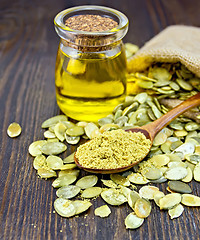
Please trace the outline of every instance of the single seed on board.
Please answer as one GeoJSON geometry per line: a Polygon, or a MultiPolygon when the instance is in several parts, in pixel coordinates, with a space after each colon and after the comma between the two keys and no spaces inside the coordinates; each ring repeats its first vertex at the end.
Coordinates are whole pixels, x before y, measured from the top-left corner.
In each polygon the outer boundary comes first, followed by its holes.
{"type": "Polygon", "coordinates": [[[135,213],[130,213],[125,219],[125,223],[126,229],[135,229],[139,227],[143,224],[144,220],[144,218],[142,218],[138,217],[135,213]]]}
{"type": "Polygon", "coordinates": [[[102,218],[107,217],[111,214],[111,211],[109,207],[107,206],[109,205],[103,205],[101,206],[97,208],[96,208],[94,212],[95,216],[98,216],[102,218]]]}
{"type": "Polygon", "coordinates": [[[18,123],[15,122],[11,123],[8,127],[7,132],[8,136],[12,138],[16,137],[20,135],[22,130],[20,125],[18,123]]]}

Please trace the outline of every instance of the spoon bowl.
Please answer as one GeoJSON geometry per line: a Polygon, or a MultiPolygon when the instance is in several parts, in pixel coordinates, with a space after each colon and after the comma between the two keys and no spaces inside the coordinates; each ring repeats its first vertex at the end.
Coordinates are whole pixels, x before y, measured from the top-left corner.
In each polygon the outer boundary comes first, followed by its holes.
{"type": "MultiPolygon", "coordinates": [[[[177,117],[179,116],[186,111],[190,109],[199,105],[200,105],[200,92],[195,95],[189,98],[171,110],[155,121],[141,127],[138,127],[125,130],[126,131],[136,132],[140,132],[144,134],[146,138],[150,140],[151,142],[151,146],[152,146],[155,135],[166,126],[170,123],[177,117]]],[[[131,168],[135,165],[142,161],[148,154],[151,149],[151,147],[150,147],[146,155],[137,161],[127,166],[113,169],[105,169],[89,168],[85,167],[80,164],[78,159],[75,153],[74,158],[75,162],[78,167],[86,171],[93,173],[102,174],[106,174],[117,173],[125,171],[131,168]]]]}

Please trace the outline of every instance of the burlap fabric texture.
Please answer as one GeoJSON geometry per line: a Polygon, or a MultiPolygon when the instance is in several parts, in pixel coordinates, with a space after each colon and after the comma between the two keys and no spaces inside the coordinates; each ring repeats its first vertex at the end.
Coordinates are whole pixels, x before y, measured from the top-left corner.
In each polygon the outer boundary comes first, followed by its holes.
{"type": "Polygon", "coordinates": [[[167,62],[171,63],[180,62],[185,65],[188,69],[194,73],[200,78],[200,28],[191,26],[173,25],[168,27],[161,32],[150,40],[129,60],[128,69],[129,72],[142,71],[146,69],[147,67],[151,66],[153,62],[167,62]]]}

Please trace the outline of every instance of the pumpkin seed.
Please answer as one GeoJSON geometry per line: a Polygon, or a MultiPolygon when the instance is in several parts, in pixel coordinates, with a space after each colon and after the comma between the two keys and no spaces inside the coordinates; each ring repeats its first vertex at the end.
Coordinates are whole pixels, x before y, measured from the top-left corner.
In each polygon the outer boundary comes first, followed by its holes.
{"type": "Polygon", "coordinates": [[[57,198],[54,202],[54,207],[56,212],[63,217],[69,217],[74,216],[76,212],[76,208],[75,207],[72,203],[72,201],[62,198],[57,198]]]}
{"type": "Polygon", "coordinates": [[[53,139],[56,138],[55,134],[49,130],[48,130],[44,132],[44,137],[49,139],[53,139]]]}
{"type": "Polygon", "coordinates": [[[14,122],[12,123],[8,126],[7,131],[8,136],[12,138],[16,137],[20,135],[22,130],[20,125],[18,123],[14,122]]]}
{"type": "Polygon", "coordinates": [[[109,205],[105,205],[101,206],[97,208],[96,208],[94,212],[95,216],[98,216],[102,218],[107,217],[111,214],[111,211],[109,207],[107,206],[109,205]]]}
{"type": "Polygon", "coordinates": [[[81,188],[77,186],[73,185],[69,185],[67,186],[66,186],[59,188],[56,192],[57,197],[63,198],[65,199],[69,199],[73,198],[80,192],[81,188]]]}
{"type": "Polygon", "coordinates": [[[48,141],[46,142],[58,142],[60,141],[56,138],[51,138],[53,139],[50,138],[46,140],[48,141]]]}
{"type": "Polygon", "coordinates": [[[193,144],[189,143],[185,143],[181,145],[174,150],[174,152],[182,152],[184,156],[187,154],[194,153],[195,147],[193,144]]]}
{"type": "Polygon", "coordinates": [[[77,165],[72,163],[73,164],[65,164],[60,167],[60,170],[64,170],[73,169],[77,167],[77,165]]]}
{"type": "Polygon", "coordinates": [[[139,195],[143,198],[150,200],[154,199],[154,196],[157,191],[159,191],[159,188],[158,188],[154,186],[143,186],[139,191],[139,195]]]}
{"type": "Polygon", "coordinates": [[[151,180],[151,183],[163,183],[167,181],[167,179],[166,178],[162,176],[161,178],[155,180],[151,180]]]}
{"type": "Polygon", "coordinates": [[[74,156],[75,152],[74,152],[68,156],[67,157],[63,159],[63,163],[74,163],[74,156]]]}
{"type": "Polygon", "coordinates": [[[98,130],[98,129],[97,125],[91,122],[90,123],[89,122],[85,128],[84,127],[85,132],[89,139],[93,138],[92,137],[92,132],[96,131],[94,130],[98,130]]]}
{"type": "Polygon", "coordinates": [[[148,160],[154,165],[159,168],[160,167],[164,166],[168,164],[170,160],[170,157],[166,155],[162,154],[159,154],[154,156],[150,159],[148,160]]]}
{"type": "Polygon", "coordinates": [[[74,137],[80,136],[84,134],[84,128],[80,126],[75,126],[71,128],[68,128],[66,131],[67,136],[68,135],[74,137]]]}
{"type": "Polygon", "coordinates": [[[184,207],[180,204],[177,205],[177,206],[173,208],[168,210],[168,214],[169,214],[171,219],[178,218],[183,213],[184,209],[184,207]]]}
{"type": "Polygon", "coordinates": [[[135,204],[134,209],[136,215],[141,218],[146,218],[150,215],[151,209],[151,204],[148,200],[141,198],[137,200],[135,204]]]}
{"type": "Polygon", "coordinates": [[[57,175],[55,171],[45,166],[43,167],[38,169],[38,175],[42,178],[50,178],[58,176],[57,175]]]}
{"type": "Polygon", "coordinates": [[[127,200],[127,199],[122,193],[121,194],[119,190],[111,188],[112,189],[108,189],[104,190],[101,192],[101,196],[105,202],[106,201],[108,204],[113,205],[120,205],[128,201],[127,200]]]}
{"type": "Polygon", "coordinates": [[[101,134],[102,133],[106,131],[116,130],[120,128],[117,124],[107,124],[103,125],[100,129],[101,134]]]}
{"type": "Polygon", "coordinates": [[[62,168],[63,164],[63,162],[61,158],[56,156],[50,155],[52,156],[48,156],[46,160],[47,166],[52,169],[54,170],[58,170],[62,168]]]}
{"type": "Polygon", "coordinates": [[[40,141],[36,141],[30,144],[29,149],[28,148],[30,155],[31,155],[35,157],[42,154],[42,153],[41,149],[43,145],[47,143],[47,141],[45,140],[38,140],[40,141]]]}
{"type": "Polygon", "coordinates": [[[135,229],[139,227],[143,224],[144,220],[144,219],[139,217],[135,214],[134,213],[130,213],[125,219],[125,223],[126,229],[135,229]]]}
{"type": "Polygon", "coordinates": [[[149,180],[156,180],[161,178],[163,174],[162,173],[160,170],[160,169],[157,168],[152,166],[153,167],[145,167],[145,168],[141,170],[141,174],[149,180]]]}
{"type": "Polygon", "coordinates": [[[194,171],[194,179],[199,182],[200,182],[200,162],[195,166],[194,171]]]}
{"type": "Polygon", "coordinates": [[[92,207],[92,205],[89,201],[83,200],[85,201],[81,200],[76,200],[71,203],[74,205],[74,206],[76,210],[76,215],[81,213],[84,212],[90,208],[91,205],[92,207]]]}
{"type": "Polygon", "coordinates": [[[76,182],[76,186],[78,186],[82,188],[80,189],[85,189],[90,187],[94,187],[92,186],[96,185],[97,181],[98,181],[98,177],[94,175],[87,175],[89,176],[85,176],[80,179],[76,182]]]}
{"type": "Polygon", "coordinates": [[[189,185],[180,181],[169,181],[168,184],[169,187],[172,191],[180,193],[191,193],[192,191],[192,190],[189,185]]]}
{"type": "Polygon", "coordinates": [[[200,125],[198,123],[194,122],[188,122],[190,123],[186,123],[185,126],[186,131],[194,131],[199,129],[200,127],[200,125]]]}
{"type": "Polygon", "coordinates": [[[111,180],[117,184],[125,186],[130,186],[130,184],[129,180],[125,177],[124,177],[119,174],[111,174],[110,176],[111,180]]]}
{"type": "Polygon", "coordinates": [[[62,121],[62,123],[66,126],[67,130],[69,128],[71,128],[75,126],[75,124],[69,121],[62,121]]]}
{"type": "Polygon", "coordinates": [[[187,82],[182,79],[176,79],[176,81],[180,87],[184,89],[185,90],[191,91],[193,89],[192,85],[191,85],[187,82]]]}
{"type": "Polygon", "coordinates": [[[191,206],[193,207],[200,206],[200,197],[190,194],[183,194],[182,197],[181,203],[187,206],[191,206]]]}
{"type": "Polygon", "coordinates": [[[140,199],[140,195],[135,191],[130,191],[127,195],[128,204],[134,211],[135,204],[138,199],[140,199]]]}
{"type": "Polygon", "coordinates": [[[103,125],[112,123],[114,121],[112,119],[108,117],[105,117],[98,120],[98,122],[99,126],[103,126],[103,125]]]}
{"type": "Polygon", "coordinates": [[[165,172],[164,177],[170,180],[180,180],[186,177],[187,175],[187,169],[184,167],[172,167],[174,168],[170,168],[165,172]]]}
{"type": "Polygon", "coordinates": [[[181,179],[181,181],[186,182],[191,182],[193,178],[193,172],[190,167],[185,168],[187,169],[187,174],[185,178],[181,179]]]}
{"type": "Polygon", "coordinates": [[[59,122],[65,121],[69,120],[67,118],[67,116],[63,115],[59,115],[55,116],[46,120],[42,123],[42,128],[48,128],[52,126],[57,124],[59,122]]]}
{"type": "Polygon", "coordinates": [[[101,180],[105,186],[106,186],[110,188],[118,188],[118,185],[114,182],[111,180],[107,180],[101,179],[101,180]]]}
{"type": "Polygon", "coordinates": [[[167,135],[163,132],[162,131],[158,133],[155,137],[153,142],[153,146],[159,146],[165,143],[167,139],[167,135]]]}
{"type": "Polygon", "coordinates": [[[56,124],[54,128],[54,132],[57,138],[62,142],[65,140],[65,136],[64,135],[67,128],[66,127],[62,122],[60,122],[56,124]]]}
{"type": "Polygon", "coordinates": [[[159,204],[160,199],[164,197],[166,195],[164,193],[160,191],[156,191],[154,195],[153,199],[156,204],[156,205],[160,207],[160,202],[159,204]]]}
{"type": "Polygon", "coordinates": [[[41,150],[42,153],[46,155],[57,155],[63,152],[67,149],[67,146],[64,144],[60,142],[46,142],[46,143],[42,145],[41,150]]]}
{"type": "Polygon", "coordinates": [[[73,175],[69,174],[68,175],[64,175],[60,177],[59,177],[53,181],[52,186],[55,188],[59,188],[65,186],[67,186],[71,184],[76,181],[76,179],[77,177],[73,175]]]}
{"type": "Polygon", "coordinates": [[[63,170],[59,171],[58,176],[59,177],[66,175],[73,175],[77,177],[78,177],[78,176],[80,172],[80,170],[76,169],[66,169],[68,170],[63,170]]]}
{"type": "Polygon", "coordinates": [[[194,164],[196,164],[200,162],[200,155],[198,154],[187,154],[186,156],[185,154],[185,159],[190,162],[194,164]]]}
{"type": "Polygon", "coordinates": [[[127,177],[129,181],[135,184],[146,184],[150,181],[148,179],[143,176],[139,173],[133,173],[131,174],[127,177]]]}
{"type": "Polygon", "coordinates": [[[86,198],[92,198],[96,197],[100,195],[102,191],[102,188],[98,187],[89,187],[91,188],[87,188],[82,192],[81,197],[86,198]]]}
{"type": "Polygon", "coordinates": [[[171,193],[169,194],[168,194],[163,197],[159,200],[160,209],[170,209],[174,207],[180,203],[181,201],[181,195],[178,193],[171,193]]]}
{"type": "Polygon", "coordinates": [[[33,166],[37,171],[40,167],[41,168],[47,165],[46,161],[46,157],[43,155],[39,155],[35,157],[33,162],[33,166]]]}
{"type": "Polygon", "coordinates": [[[80,140],[80,136],[75,136],[77,137],[73,136],[69,136],[66,134],[65,133],[65,138],[67,143],[74,145],[77,144],[80,140]]]}
{"type": "Polygon", "coordinates": [[[151,89],[153,87],[153,83],[150,81],[142,80],[138,79],[137,81],[137,85],[142,88],[147,89],[151,89]]]}

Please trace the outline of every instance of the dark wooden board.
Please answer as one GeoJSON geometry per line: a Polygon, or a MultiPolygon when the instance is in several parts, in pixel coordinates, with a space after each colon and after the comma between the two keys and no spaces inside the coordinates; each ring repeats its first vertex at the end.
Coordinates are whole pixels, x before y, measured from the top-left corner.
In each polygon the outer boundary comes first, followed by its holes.
{"type": "MultiPolygon", "coordinates": [[[[28,153],[28,147],[31,142],[43,138],[43,131],[40,127],[43,120],[60,113],[59,109],[56,104],[54,81],[55,60],[59,39],[54,30],[53,19],[58,12],[69,7],[88,4],[103,5],[118,9],[126,14],[130,21],[130,29],[124,41],[132,42],[141,46],[168,25],[177,24],[200,26],[200,0],[194,0],[112,0],[97,0],[91,1],[73,0],[45,0],[41,1],[9,0],[0,0],[0,7],[0,140],[0,239],[96,239],[100,240],[121,239],[148,239],[169,239],[173,240],[178,239],[200,239],[200,208],[186,208],[182,216],[177,219],[171,220],[166,212],[160,210],[153,204],[153,209],[151,214],[140,229],[134,230],[125,230],[124,219],[131,211],[127,206],[111,207],[112,213],[108,218],[102,219],[94,216],[94,209],[104,203],[101,199],[93,201],[93,205],[87,213],[70,219],[63,218],[53,212],[53,202],[56,198],[55,191],[51,186],[52,180],[45,181],[39,178],[32,166],[33,159],[28,153]],[[20,123],[23,129],[20,137],[12,139],[7,136],[6,131],[9,124],[14,121],[20,123]]],[[[192,182],[191,186],[194,194],[200,195],[200,188],[199,183],[192,182]]],[[[66,155],[73,151],[74,147],[69,146],[66,155]]],[[[165,191],[165,183],[158,187],[165,191]]]]}

